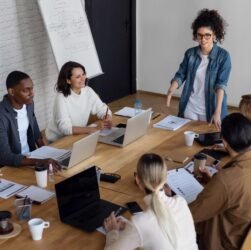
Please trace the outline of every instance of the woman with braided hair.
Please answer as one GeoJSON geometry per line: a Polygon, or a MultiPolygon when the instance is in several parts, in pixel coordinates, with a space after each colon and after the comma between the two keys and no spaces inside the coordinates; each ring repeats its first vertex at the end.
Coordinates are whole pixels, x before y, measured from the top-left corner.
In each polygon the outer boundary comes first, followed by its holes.
{"type": "Polygon", "coordinates": [[[139,187],[145,194],[144,201],[147,207],[144,211],[133,216],[132,217],[130,222],[124,222],[115,217],[114,212],[104,221],[104,226],[107,232],[105,249],[110,250],[117,249],[122,250],[126,249],[127,250],[139,248],[146,250],[148,249],[155,250],[166,249],[170,250],[174,249],[187,250],[193,250],[198,249],[196,242],[196,236],[192,217],[186,202],[182,197],[176,195],[172,197],[167,196],[163,188],[166,182],[167,176],[167,169],[162,158],[158,155],[154,154],[143,154],[138,162],[136,177],[136,181],[139,187]]]}

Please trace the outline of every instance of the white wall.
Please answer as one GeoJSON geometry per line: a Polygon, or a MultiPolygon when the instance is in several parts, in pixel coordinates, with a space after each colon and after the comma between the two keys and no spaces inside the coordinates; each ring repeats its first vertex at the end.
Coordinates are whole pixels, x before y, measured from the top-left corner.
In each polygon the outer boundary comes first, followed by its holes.
{"type": "MultiPolygon", "coordinates": [[[[44,129],[47,125],[51,117],[55,93],[54,88],[58,74],[58,71],[47,34],[38,7],[37,0],[0,0],[0,8],[1,12],[0,19],[0,29],[1,33],[0,38],[0,101],[5,93],[6,95],[6,86],[5,81],[8,74],[14,70],[20,70],[25,72],[30,75],[33,81],[34,85],[35,99],[34,97],[36,115],[39,123],[40,129],[44,129]]],[[[84,4],[84,0],[80,1],[84,4]]]]}
{"type": "Polygon", "coordinates": [[[0,40],[0,100],[6,92],[6,86],[5,81],[8,74],[14,70],[20,70],[25,72],[30,75],[33,81],[34,85],[35,99],[34,97],[35,106],[35,110],[39,124],[41,129],[45,128],[50,117],[55,93],[53,91],[58,72],[47,35],[41,18],[36,0],[0,0],[0,7],[1,11],[0,20],[0,29],[1,33],[0,40]]]}
{"type": "MultiPolygon", "coordinates": [[[[247,93],[251,93],[251,72],[250,68],[251,42],[250,16],[251,2],[247,0],[210,0],[178,0],[174,1],[162,0],[138,0],[137,5],[137,59],[137,71],[138,89],[153,92],[165,94],[169,85],[171,79],[177,70],[186,49],[197,44],[192,41],[192,31],[190,27],[192,22],[201,8],[217,9],[229,25],[227,28],[227,34],[222,46],[230,52],[232,63],[232,70],[227,91],[229,105],[238,106],[241,95],[247,93]]],[[[176,93],[179,95],[180,91],[176,93]]]]}

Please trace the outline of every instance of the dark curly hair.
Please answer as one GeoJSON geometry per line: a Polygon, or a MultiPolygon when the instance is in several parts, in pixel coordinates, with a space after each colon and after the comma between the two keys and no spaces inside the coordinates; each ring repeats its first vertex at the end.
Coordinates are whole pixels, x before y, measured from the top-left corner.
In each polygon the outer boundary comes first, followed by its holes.
{"type": "Polygon", "coordinates": [[[72,70],[75,68],[81,68],[83,71],[85,75],[86,73],[86,71],[84,66],[76,62],[70,61],[68,62],[66,62],[62,67],[59,73],[58,79],[56,84],[55,87],[56,91],[64,94],[65,97],[69,96],[71,93],[70,89],[70,85],[67,82],[67,78],[69,81],[72,75],[72,70]]]}
{"type": "Polygon", "coordinates": [[[227,24],[225,20],[220,16],[217,10],[201,9],[203,10],[199,11],[197,18],[194,20],[191,26],[191,27],[193,31],[193,40],[197,40],[197,30],[202,27],[210,27],[213,32],[214,32],[216,37],[216,41],[221,43],[223,42],[226,31],[225,31],[227,24]]]}

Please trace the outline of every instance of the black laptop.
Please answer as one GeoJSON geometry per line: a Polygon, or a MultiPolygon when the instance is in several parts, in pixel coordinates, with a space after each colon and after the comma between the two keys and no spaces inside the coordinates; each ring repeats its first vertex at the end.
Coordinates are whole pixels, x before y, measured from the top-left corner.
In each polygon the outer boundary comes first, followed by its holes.
{"type": "MultiPolygon", "coordinates": [[[[61,221],[72,226],[82,229],[86,231],[91,232],[102,225],[105,218],[109,216],[112,211],[117,211],[121,206],[115,204],[104,200],[100,199],[100,196],[98,184],[96,171],[96,167],[94,166],[65,180],[55,185],[56,194],[59,213],[61,221]]],[[[120,214],[128,209],[122,207],[120,210],[120,214]]]]}
{"type": "Polygon", "coordinates": [[[205,133],[199,134],[199,137],[194,139],[198,142],[198,143],[204,146],[210,146],[218,143],[222,143],[222,139],[221,134],[220,132],[211,132],[209,133],[205,133]]]}

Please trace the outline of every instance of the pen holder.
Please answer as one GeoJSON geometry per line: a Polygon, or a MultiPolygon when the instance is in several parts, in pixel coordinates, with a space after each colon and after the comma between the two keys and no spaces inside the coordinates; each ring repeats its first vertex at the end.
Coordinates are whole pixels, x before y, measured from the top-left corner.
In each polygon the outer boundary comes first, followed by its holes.
{"type": "Polygon", "coordinates": [[[27,220],[31,219],[31,215],[32,203],[30,199],[24,198],[19,198],[21,199],[16,199],[14,204],[15,204],[16,211],[16,215],[19,221],[20,220],[27,220]]]}

